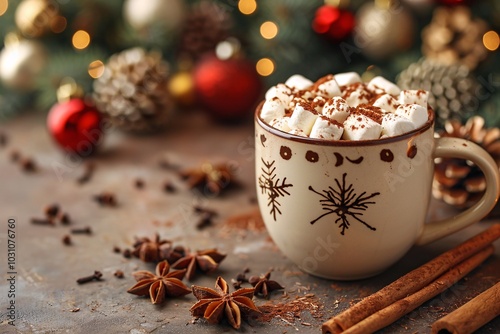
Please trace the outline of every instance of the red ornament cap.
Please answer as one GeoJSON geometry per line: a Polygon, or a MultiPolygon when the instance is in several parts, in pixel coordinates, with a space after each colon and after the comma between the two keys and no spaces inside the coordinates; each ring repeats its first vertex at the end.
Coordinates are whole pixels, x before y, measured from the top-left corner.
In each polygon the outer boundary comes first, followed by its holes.
{"type": "Polygon", "coordinates": [[[101,125],[102,117],[95,107],[87,103],[82,98],[74,98],[67,101],[61,102],[54,105],[49,112],[47,118],[47,125],[49,132],[62,149],[83,157],[87,156],[94,152],[96,147],[102,140],[102,132],[101,125]]]}
{"type": "Polygon", "coordinates": [[[347,10],[338,8],[330,5],[323,5],[317,9],[312,25],[313,30],[318,34],[323,36],[335,42],[340,42],[350,36],[355,26],[355,19],[354,14],[347,10]]]}

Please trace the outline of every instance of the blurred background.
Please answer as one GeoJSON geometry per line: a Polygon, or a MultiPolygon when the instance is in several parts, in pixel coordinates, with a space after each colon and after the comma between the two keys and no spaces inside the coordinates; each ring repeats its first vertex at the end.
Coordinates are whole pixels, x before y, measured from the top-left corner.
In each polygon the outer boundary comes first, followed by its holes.
{"type": "Polygon", "coordinates": [[[443,126],[445,120],[455,118],[464,121],[475,115],[483,116],[488,127],[500,124],[500,76],[498,70],[499,60],[500,0],[267,0],[0,0],[0,36],[4,42],[0,55],[0,118],[6,120],[24,111],[47,112],[57,103],[57,95],[93,98],[99,111],[125,130],[145,132],[159,129],[185,110],[209,113],[216,121],[251,122],[252,110],[267,88],[297,73],[314,80],[330,73],[357,71],[367,80],[376,75],[382,75],[405,88],[422,88],[430,91],[432,95],[430,102],[438,114],[438,128],[443,126]]]}

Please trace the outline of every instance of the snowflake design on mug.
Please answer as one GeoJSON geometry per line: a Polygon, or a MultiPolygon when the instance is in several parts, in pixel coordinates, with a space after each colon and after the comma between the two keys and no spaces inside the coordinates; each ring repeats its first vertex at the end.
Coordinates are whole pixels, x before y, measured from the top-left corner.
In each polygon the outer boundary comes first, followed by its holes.
{"type": "Polygon", "coordinates": [[[376,231],[376,228],[370,225],[360,218],[369,205],[376,203],[369,200],[381,194],[378,191],[369,195],[365,192],[357,195],[352,184],[346,185],[346,179],[347,173],[344,173],[341,182],[335,178],[336,188],[332,187],[331,186],[321,192],[315,191],[311,185],[308,189],[323,197],[319,201],[325,213],[310,222],[312,225],[322,218],[331,214],[336,214],[337,218],[334,223],[337,224],[340,222],[339,227],[341,230],[341,235],[345,235],[345,230],[349,228],[353,220],[360,222],[372,231],[376,231]]]}
{"type": "Polygon", "coordinates": [[[263,164],[265,168],[261,168],[263,174],[259,176],[258,182],[262,192],[262,194],[267,194],[268,198],[267,206],[271,207],[270,212],[273,216],[274,221],[276,221],[276,215],[281,213],[279,206],[281,206],[278,200],[279,197],[283,197],[290,194],[286,188],[294,186],[286,182],[286,177],[280,182],[279,178],[276,179],[276,167],[274,167],[275,161],[267,162],[263,159],[261,159],[263,164]]]}

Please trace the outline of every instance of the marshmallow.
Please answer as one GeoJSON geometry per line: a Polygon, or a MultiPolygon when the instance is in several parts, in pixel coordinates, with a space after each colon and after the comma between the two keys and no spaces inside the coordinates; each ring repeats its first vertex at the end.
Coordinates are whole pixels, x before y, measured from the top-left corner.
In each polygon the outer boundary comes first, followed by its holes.
{"type": "Polygon", "coordinates": [[[344,130],[342,138],[348,140],[370,140],[379,138],[382,130],[382,126],[378,123],[367,116],[360,113],[351,113],[344,123],[344,130]]]}
{"type": "Polygon", "coordinates": [[[402,104],[396,109],[395,114],[402,116],[410,120],[415,126],[417,128],[423,125],[427,122],[428,116],[427,109],[417,104],[402,104]]]}
{"type": "Polygon", "coordinates": [[[299,136],[304,137],[308,137],[306,133],[303,131],[299,129],[293,129],[288,132],[290,134],[299,136]]]}
{"type": "Polygon", "coordinates": [[[265,99],[268,100],[272,100],[270,99],[276,98],[280,99],[285,106],[289,104],[292,98],[292,92],[290,88],[285,85],[280,83],[275,86],[273,86],[269,88],[265,95],[265,99]]]}
{"type": "Polygon", "coordinates": [[[341,87],[356,83],[361,82],[361,79],[359,75],[355,72],[345,72],[347,73],[342,73],[334,75],[334,78],[338,85],[339,86],[341,87]]]}
{"type": "Polygon", "coordinates": [[[376,94],[380,94],[387,93],[394,96],[398,95],[401,91],[399,87],[395,84],[381,76],[375,76],[367,85],[367,89],[371,91],[372,93],[376,94]]]}
{"type": "Polygon", "coordinates": [[[261,117],[264,121],[268,123],[273,119],[277,118],[281,118],[285,116],[285,108],[281,101],[277,98],[275,97],[274,99],[268,100],[265,101],[262,107],[261,113],[261,117]]]}
{"type": "Polygon", "coordinates": [[[427,108],[428,97],[429,93],[427,91],[423,90],[404,90],[400,92],[399,97],[399,103],[402,104],[416,104],[421,106],[425,108],[427,108]]]}
{"type": "Polygon", "coordinates": [[[373,104],[373,106],[379,107],[380,108],[387,112],[389,112],[394,113],[396,109],[399,105],[398,101],[392,96],[388,94],[384,94],[377,98],[373,104]]]}
{"type": "Polygon", "coordinates": [[[327,103],[327,99],[321,96],[317,96],[312,100],[311,105],[315,110],[318,114],[321,114],[325,104],[327,103]]]}
{"type": "Polygon", "coordinates": [[[367,90],[365,84],[356,84],[349,86],[344,89],[342,97],[346,100],[347,104],[352,107],[357,107],[358,105],[368,103],[372,96],[371,92],[367,90]]]}
{"type": "Polygon", "coordinates": [[[269,125],[277,129],[285,132],[289,132],[291,130],[289,126],[288,125],[289,117],[286,117],[282,118],[278,118],[274,119],[269,122],[269,125]]]}
{"type": "Polygon", "coordinates": [[[344,99],[340,97],[334,97],[325,103],[322,112],[322,114],[330,119],[340,123],[343,123],[349,115],[350,111],[350,107],[344,99]]]}
{"type": "Polygon", "coordinates": [[[343,131],[343,125],[337,122],[332,121],[328,118],[324,116],[319,116],[316,120],[313,126],[309,136],[311,138],[325,139],[332,140],[338,140],[342,137],[343,131]]]}
{"type": "Polygon", "coordinates": [[[294,88],[298,90],[304,90],[312,86],[313,82],[310,80],[301,75],[297,74],[290,76],[287,80],[286,79],[285,85],[294,88]]]}
{"type": "Polygon", "coordinates": [[[337,82],[335,81],[334,77],[330,75],[325,77],[321,79],[319,79],[323,81],[322,83],[318,85],[316,90],[318,95],[328,98],[331,98],[335,96],[339,96],[341,95],[341,91],[339,86],[337,82]]]}
{"type": "Polygon", "coordinates": [[[293,130],[294,129],[298,129],[303,131],[307,137],[309,134],[318,116],[310,104],[306,103],[298,103],[295,107],[288,123],[289,127],[293,130]]]}
{"type": "Polygon", "coordinates": [[[402,116],[397,115],[392,113],[387,113],[382,116],[382,135],[389,137],[395,136],[409,132],[416,128],[414,124],[409,120],[402,116]]]}

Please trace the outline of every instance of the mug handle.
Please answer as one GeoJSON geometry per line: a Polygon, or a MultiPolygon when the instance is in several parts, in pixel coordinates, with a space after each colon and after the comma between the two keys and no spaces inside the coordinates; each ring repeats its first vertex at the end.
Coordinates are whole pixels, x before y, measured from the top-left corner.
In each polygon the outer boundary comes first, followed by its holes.
{"type": "Polygon", "coordinates": [[[423,245],[432,242],[462,229],[480,220],[488,214],[493,208],[498,200],[500,185],[500,180],[498,166],[491,156],[483,149],[478,145],[470,141],[458,138],[442,137],[444,138],[435,138],[435,143],[434,158],[439,157],[451,157],[469,160],[476,164],[482,171],[485,176],[486,182],[486,191],[480,200],[467,210],[456,215],[441,221],[425,224],[422,232],[416,243],[418,245],[423,245]]]}

